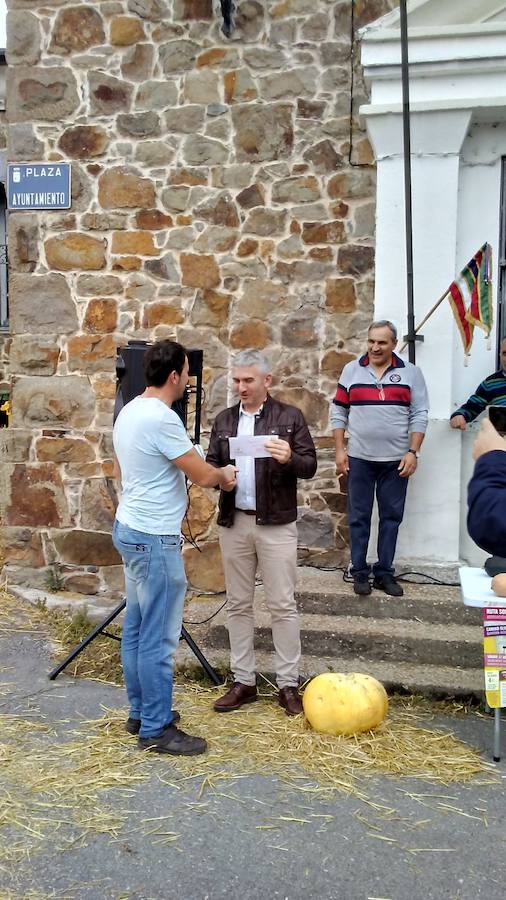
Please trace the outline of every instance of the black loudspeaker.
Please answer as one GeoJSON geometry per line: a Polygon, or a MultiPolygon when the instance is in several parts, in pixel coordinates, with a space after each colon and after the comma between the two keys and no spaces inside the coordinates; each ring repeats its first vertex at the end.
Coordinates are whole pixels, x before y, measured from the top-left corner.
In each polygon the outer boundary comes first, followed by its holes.
{"type": "MultiPolygon", "coordinates": [[[[146,386],[143,363],[144,354],[151,344],[145,341],[137,340],[130,340],[126,347],[117,348],[116,370],[117,382],[113,422],[124,405],[143,392],[146,386]]],[[[186,429],[188,423],[188,408],[190,395],[195,395],[195,401],[193,437],[194,443],[199,443],[201,422],[203,351],[196,349],[186,350],[189,364],[189,376],[196,380],[193,386],[189,384],[182,398],[175,402],[171,408],[179,415],[186,429]]]]}

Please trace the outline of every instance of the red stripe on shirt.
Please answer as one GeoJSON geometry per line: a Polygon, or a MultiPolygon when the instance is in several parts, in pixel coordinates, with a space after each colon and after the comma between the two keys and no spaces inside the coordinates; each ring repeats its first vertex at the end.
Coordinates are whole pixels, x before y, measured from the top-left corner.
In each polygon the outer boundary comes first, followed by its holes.
{"type": "Polygon", "coordinates": [[[347,390],[340,384],[338,384],[336,394],[334,399],[336,403],[346,406],[349,406],[350,398],[347,390]]]}
{"type": "Polygon", "coordinates": [[[383,385],[383,390],[384,398],[380,399],[380,392],[377,387],[359,386],[351,386],[349,394],[349,401],[352,406],[355,403],[381,403],[386,401],[392,403],[411,404],[411,390],[408,386],[402,385],[383,385]]]}

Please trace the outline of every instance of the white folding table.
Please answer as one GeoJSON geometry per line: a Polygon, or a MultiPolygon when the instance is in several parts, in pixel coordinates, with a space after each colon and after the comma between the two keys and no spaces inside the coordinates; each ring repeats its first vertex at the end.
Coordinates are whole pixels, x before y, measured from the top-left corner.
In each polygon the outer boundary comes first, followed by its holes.
{"type": "MultiPolygon", "coordinates": [[[[506,598],[500,598],[491,589],[491,578],[483,568],[462,567],[458,570],[461,584],[461,591],[464,604],[468,606],[483,608],[503,608],[506,613],[506,598]]],[[[494,707],[494,729],[493,758],[496,762],[500,761],[501,737],[501,707],[494,707]]]]}

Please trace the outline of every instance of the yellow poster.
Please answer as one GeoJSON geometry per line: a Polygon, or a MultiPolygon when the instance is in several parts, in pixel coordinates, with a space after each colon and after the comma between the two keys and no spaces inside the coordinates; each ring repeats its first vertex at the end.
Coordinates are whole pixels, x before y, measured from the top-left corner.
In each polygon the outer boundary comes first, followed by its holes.
{"type": "Polygon", "coordinates": [[[484,646],[484,667],[486,699],[490,708],[506,707],[506,608],[484,607],[483,612],[484,646]]]}

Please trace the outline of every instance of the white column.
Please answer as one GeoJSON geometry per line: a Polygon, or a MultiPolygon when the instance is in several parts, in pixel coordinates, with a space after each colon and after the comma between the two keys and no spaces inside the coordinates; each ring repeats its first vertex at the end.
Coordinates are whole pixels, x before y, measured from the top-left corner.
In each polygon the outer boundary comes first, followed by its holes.
{"type": "MultiPolygon", "coordinates": [[[[448,422],[452,401],[452,377],[455,327],[449,305],[445,302],[423,330],[425,344],[417,344],[416,361],[423,371],[428,385],[431,406],[428,433],[423,447],[418,470],[410,483],[405,518],[400,534],[397,557],[413,561],[456,562],[459,558],[459,539],[461,512],[461,468],[460,435],[449,428],[448,422]]],[[[471,110],[436,111],[429,110],[412,113],[412,182],[415,320],[419,322],[455,276],[458,214],[458,195],[460,152],[471,119],[471,110]]],[[[397,323],[401,337],[407,331],[404,179],[401,114],[388,112],[375,114],[373,107],[366,120],[377,163],[378,177],[376,223],[376,271],[375,318],[390,318],[397,323]]]]}

